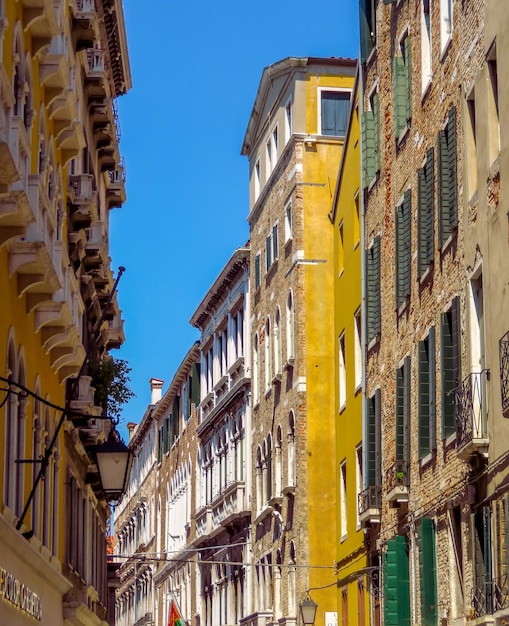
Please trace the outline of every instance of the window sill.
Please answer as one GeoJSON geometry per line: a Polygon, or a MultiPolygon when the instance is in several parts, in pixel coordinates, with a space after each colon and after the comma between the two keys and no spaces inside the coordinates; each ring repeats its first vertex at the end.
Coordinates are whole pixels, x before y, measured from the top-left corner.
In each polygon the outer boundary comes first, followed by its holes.
{"type": "Polygon", "coordinates": [[[283,367],[284,370],[288,370],[293,368],[294,366],[294,359],[295,358],[291,357],[287,359],[283,367]]]}
{"type": "Polygon", "coordinates": [[[452,34],[450,33],[447,40],[444,44],[441,49],[440,58],[441,63],[443,63],[448,53],[452,43],[452,34]]]}
{"type": "Polygon", "coordinates": [[[359,247],[360,243],[360,239],[358,239],[355,243],[353,247],[353,250],[355,250],[359,247]]]}
{"type": "Polygon", "coordinates": [[[283,373],[279,372],[275,374],[274,375],[272,378],[272,385],[274,385],[279,384],[282,380],[282,374],[283,373]]]}
{"type": "Polygon", "coordinates": [[[424,469],[431,463],[433,456],[432,452],[429,452],[423,457],[419,460],[419,463],[421,470],[424,469]]]}
{"type": "Polygon", "coordinates": [[[259,409],[259,405],[260,405],[259,399],[258,399],[254,402],[253,406],[253,410],[257,410],[259,409]]]}
{"type": "Polygon", "coordinates": [[[406,310],[409,304],[409,297],[407,294],[404,301],[400,303],[397,309],[397,316],[400,317],[406,310]]]}
{"type": "Polygon", "coordinates": [[[256,526],[262,523],[265,519],[268,516],[272,513],[273,509],[271,506],[265,505],[254,520],[253,523],[256,526]]]}
{"type": "Polygon", "coordinates": [[[396,138],[396,143],[398,148],[400,147],[406,138],[410,131],[410,121],[407,121],[405,127],[399,134],[396,138]]]}
{"type": "Polygon", "coordinates": [[[344,267],[339,271],[338,275],[338,279],[341,278],[344,273],[344,267]]]}
{"type": "Polygon", "coordinates": [[[342,535],[340,539],[340,543],[344,543],[346,540],[348,535],[347,534],[343,534],[345,535],[342,535]]]}
{"type": "Polygon", "coordinates": [[[422,90],[421,97],[421,104],[426,98],[431,90],[432,81],[432,77],[431,75],[428,79],[427,83],[425,85],[422,90]]]}
{"type": "Polygon", "coordinates": [[[379,179],[380,175],[380,170],[378,170],[375,174],[375,176],[373,177],[368,185],[367,190],[368,193],[371,192],[371,191],[377,183],[379,179]]]}
{"type": "Polygon", "coordinates": [[[340,415],[345,411],[346,407],[346,401],[342,403],[339,409],[339,413],[340,415]]]}
{"type": "Polygon", "coordinates": [[[457,233],[457,225],[456,225],[453,230],[452,232],[443,244],[440,250],[442,256],[446,253],[448,249],[451,245],[457,233]]]}
{"type": "Polygon", "coordinates": [[[268,398],[270,395],[272,391],[272,387],[270,386],[265,389],[264,394],[265,398],[268,398]]]}
{"type": "Polygon", "coordinates": [[[419,278],[419,282],[422,286],[429,278],[432,272],[433,268],[433,260],[432,262],[431,260],[426,269],[423,273],[419,278]]]}
{"type": "Polygon", "coordinates": [[[355,396],[359,394],[362,390],[362,382],[361,380],[356,386],[354,390],[354,394],[355,396]]]}
{"type": "Polygon", "coordinates": [[[368,352],[374,348],[379,342],[380,338],[380,333],[378,333],[370,340],[369,341],[367,345],[367,350],[368,352]]]}

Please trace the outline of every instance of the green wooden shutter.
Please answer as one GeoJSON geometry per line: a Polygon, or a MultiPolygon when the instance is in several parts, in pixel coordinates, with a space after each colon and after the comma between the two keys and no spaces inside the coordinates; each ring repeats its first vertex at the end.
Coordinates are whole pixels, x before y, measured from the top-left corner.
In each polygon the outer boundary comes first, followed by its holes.
{"type": "Polygon", "coordinates": [[[426,262],[428,265],[434,260],[434,175],[434,148],[429,148],[426,153],[425,175],[426,183],[426,221],[425,225],[426,239],[426,262]]]}
{"type": "Polygon", "coordinates": [[[426,230],[427,218],[427,194],[425,172],[425,168],[420,168],[417,173],[418,177],[418,269],[419,275],[422,275],[427,268],[427,234],[426,230]]]}
{"type": "Polygon", "coordinates": [[[409,558],[406,537],[402,536],[395,536],[387,542],[387,549],[383,556],[384,598],[384,626],[410,626],[410,594],[409,571],[409,558]]]}
{"type": "Polygon", "coordinates": [[[502,523],[503,527],[502,532],[503,541],[502,554],[501,573],[505,575],[509,574],[509,494],[505,494],[502,501],[503,509],[503,518],[502,523]]]}
{"type": "Polygon", "coordinates": [[[442,314],[441,319],[441,353],[442,387],[442,437],[446,438],[455,431],[454,402],[454,392],[460,381],[460,355],[459,308],[459,299],[455,297],[450,310],[442,314]]]}
{"type": "Polygon", "coordinates": [[[361,117],[361,130],[362,152],[362,166],[363,188],[368,187],[375,174],[375,144],[374,121],[373,111],[365,111],[361,117]]]}
{"type": "Polygon", "coordinates": [[[429,387],[429,440],[430,450],[434,450],[436,447],[436,355],[435,327],[429,327],[428,343],[429,387]]]}
{"type": "Polygon", "coordinates": [[[376,389],[374,398],[375,402],[375,483],[378,487],[381,485],[382,467],[382,459],[381,422],[381,389],[376,389]]]}
{"type": "Polygon", "coordinates": [[[373,245],[366,251],[367,295],[367,338],[368,342],[376,336],[380,331],[380,237],[378,236],[373,239],[373,245]]]}
{"type": "Polygon", "coordinates": [[[412,80],[411,57],[411,43],[410,36],[406,36],[402,42],[403,50],[402,49],[405,68],[405,122],[410,122],[412,115],[412,80]]]}
{"type": "Polygon", "coordinates": [[[366,434],[367,438],[366,463],[366,482],[368,486],[372,486],[376,484],[376,444],[375,399],[374,396],[366,399],[366,434]]]}
{"type": "Polygon", "coordinates": [[[383,0],[383,3],[387,5],[392,4],[397,2],[397,0],[383,0]]]}
{"type": "Polygon", "coordinates": [[[255,288],[258,288],[260,285],[260,254],[257,254],[255,258],[255,288]]]}
{"type": "Polygon", "coordinates": [[[451,233],[450,226],[450,195],[449,191],[450,187],[450,176],[448,150],[447,135],[445,130],[441,130],[438,135],[438,200],[439,204],[438,208],[439,216],[439,244],[441,248],[447,240],[451,233]]]}
{"type": "Polygon", "coordinates": [[[438,622],[437,576],[436,573],[436,552],[435,529],[433,520],[428,518],[424,518],[420,520],[419,529],[419,554],[420,576],[421,619],[420,626],[437,626],[438,622]]]}
{"type": "Polygon", "coordinates": [[[429,364],[429,338],[418,343],[418,371],[419,380],[418,384],[419,402],[419,458],[421,459],[431,451],[430,440],[429,405],[430,403],[429,364]]]}
{"type": "Polygon", "coordinates": [[[396,441],[395,460],[400,461],[404,459],[404,381],[405,377],[404,372],[404,366],[397,369],[396,374],[396,441]]]}
{"type": "Polygon", "coordinates": [[[456,108],[452,107],[449,111],[447,126],[447,150],[449,174],[448,181],[449,187],[448,191],[449,199],[449,227],[451,234],[457,225],[457,166],[456,133],[456,108]]]}
{"type": "Polygon", "coordinates": [[[410,269],[411,253],[410,230],[411,206],[411,193],[408,189],[404,195],[403,203],[397,207],[396,226],[396,278],[397,308],[402,304],[410,293],[410,269]]]}
{"type": "Polygon", "coordinates": [[[158,431],[158,448],[157,453],[158,459],[158,463],[161,463],[163,454],[163,427],[160,427],[158,431]]]}
{"type": "Polygon", "coordinates": [[[379,96],[378,92],[375,92],[372,97],[373,128],[374,134],[374,175],[380,171],[381,157],[381,142],[380,119],[380,111],[379,96]]]}
{"type": "Polygon", "coordinates": [[[403,457],[401,457],[405,462],[405,470],[407,481],[409,480],[410,450],[410,393],[411,371],[411,365],[410,356],[406,356],[404,360],[403,371],[404,369],[403,408],[403,457]]]}
{"type": "Polygon", "coordinates": [[[273,227],[272,231],[272,235],[273,255],[272,257],[275,261],[278,257],[278,227],[276,223],[273,227]]]}
{"type": "Polygon", "coordinates": [[[406,125],[407,105],[406,101],[407,97],[406,74],[406,69],[404,59],[401,55],[395,55],[393,58],[393,98],[394,120],[394,128],[395,136],[398,137],[404,129],[406,125]]]}

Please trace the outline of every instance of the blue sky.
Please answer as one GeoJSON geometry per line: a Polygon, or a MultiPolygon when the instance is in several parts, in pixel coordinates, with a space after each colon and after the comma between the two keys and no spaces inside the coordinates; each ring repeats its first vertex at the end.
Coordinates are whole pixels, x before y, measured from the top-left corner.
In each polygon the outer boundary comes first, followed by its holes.
{"type": "Polygon", "coordinates": [[[126,344],[113,355],[127,360],[131,368],[131,385],[136,397],[124,409],[122,423],[139,422],[150,400],[149,379],[155,377],[165,380],[165,390],[188,349],[199,336],[188,321],[234,249],[248,241],[248,161],[239,154],[263,68],[288,56],[358,56],[358,0],[279,1],[260,0],[255,3],[236,0],[181,2],[162,0],[123,0],[133,85],[132,91],[118,100],[121,131],[121,151],[126,159],[128,200],[122,209],[112,210],[110,235],[112,268],[127,267],[119,285],[119,301],[125,323],[126,344]]]}

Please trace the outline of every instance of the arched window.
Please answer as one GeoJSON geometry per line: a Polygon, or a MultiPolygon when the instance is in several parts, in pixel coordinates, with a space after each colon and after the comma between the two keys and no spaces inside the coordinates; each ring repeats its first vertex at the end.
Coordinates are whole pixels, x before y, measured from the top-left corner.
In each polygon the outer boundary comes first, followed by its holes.
{"type": "Polygon", "coordinates": [[[276,566],[274,569],[274,615],[277,621],[282,615],[281,590],[282,567],[283,561],[282,557],[282,553],[280,549],[278,549],[276,555],[276,566]]]}
{"type": "Polygon", "coordinates": [[[287,481],[287,485],[290,487],[295,487],[295,481],[296,472],[295,463],[296,465],[295,456],[295,419],[294,412],[290,411],[288,419],[287,454],[287,460],[288,464],[287,473],[288,474],[287,481]]]}
{"type": "Polygon", "coordinates": [[[266,494],[265,501],[268,503],[271,499],[273,494],[272,493],[272,438],[270,432],[265,441],[265,454],[266,488],[265,486],[266,494]]]}
{"type": "MultiPolygon", "coordinates": [[[[4,496],[6,505],[13,511],[15,510],[15,492],[16,466],[15,462],[18,433],[17,408],[18,403],[17,396],[11,393],[5,406],[5,449],[4,472],[4,496]]],[[[8,349],[7,362],[7,370],[8,376],[14,380],[17,370],[14,340],[11,338],[8,349]]]]}
{"type": "Polygon", "coordinates": [[[263,479],[262,468],[263,458],[262,451],[260,447],[258,447],[256,455],[255,479],[256,481],[256,506],[257,512],[260,512],[262,508],[262,503],[264,502],[263,485],[263,479]]]}
{"type": "MultiPolygon", "coordinates": [[[[52,552],[54,556],[58,556],[59,516],[60,490],[60,472],[61,458],[59,442],[57,438],[54,447],[53,456],[53,460],[52,509],[52,552]]],[[[53,427],[53,432],[54,434],[58,421],[58,417],[55,415],[53,427]]]]}
{"type": "Polygon", "coordinates": [[[288,614],[291,616],[296,616],[296,566],[295,568],[296,560],[296,553],[294,541],[290,541],[290,548],[288,572],[288,614]]]}
{"type": "MultiPolygon", "coordinates": [[[[39,399],[34,399],[34,405],[33,428],[33,459],[40,459],[43,453],[42,442],[43,424],[42,405],[39,399]]],[[[34,495],[32,503],[32,529],[38,538],[40,535],[40,523],[41,501],[41,486],[40,484],[34,495]]],[[[32,484],[34,484],[40,468],[39,463],[34,463],[32,469],[32,484]]],[[[37,395],[40,396],[40,390],[39,381],[37,381],[34,388],[37,395]]]]}
{"type": "MultiPolygon", "coordinates": [[[[20,517],[24,507],[24,489],[25,463],[16,463],[16,460],[20,461],[27,459],[27,455],[25,451],[27,425],[26,424],[27,398],[19,395],[17,405],[17,436],[16,440],[15,467],[16,479],[15,492],[16,514],[20,517]]],[[[25,368],[23,355],[18,356],[18,370],[16,380],[21,386],[26,386],[25,368]]]]}
{"type": "Polygon", "coordinates": [[[257,333],[254,338],[253,355],[253,378],[252,382],[253,390],[253,400],[255,405],[259,403],[260,383],[259,358],[259,338],[257,333]]]}
{"type": "Polygon", "coordinates": [[[264,337],[265,345],[265,389],[268,389],[270,387],[272,380],[272,355],[271,332],[271,326],[270,317],[267,317],[265,325],[265,339],[264,337]]]}
{"type": "MultiPolygon", "coordinates": [[[[52,535],[51,528],[51,520],[53,511],[51,494],[53,486],[53,458],[50,457],[49,462],[46,468],[43,484],[43,517],[42,540],[43,544],[49,549],[51,548],[50,543],[52,535]]],[[[49,407],[45,407],[44,429],[45,441],[44,448],[48,449],[50,445],[52,436],[50,412],[49,407]]]]}
{"type": "Polygon", "coordinates": [[[276,435],[275,450],[275,496],[280,498],[282,491],[282,430],[280,424],[277,429],[276,435]]]}
{"type": "Polygon", "coordinates": [[[294,309],[293,294],[289,290],[287,298],[286,323],[286,349],[287,347],[286,353],[287,361],[290,362],[295,358],[295,332],[294,309]]]}
{"type": "Polygon", "coordinates": [[[275,375],[280,375],[282,372],[282,356],[281,333],[281,315],[279,307],[276,310],[274,320],[274,371],[275,375]]]}

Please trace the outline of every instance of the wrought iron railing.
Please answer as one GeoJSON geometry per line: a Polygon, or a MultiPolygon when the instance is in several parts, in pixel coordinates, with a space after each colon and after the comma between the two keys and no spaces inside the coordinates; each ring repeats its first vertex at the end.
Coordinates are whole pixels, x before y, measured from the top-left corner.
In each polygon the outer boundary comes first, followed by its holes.
{"type": "Polygon", "coordinates": [[[472,617],[474,619],[490,615],[497,611],[509,608],[509,582],[508,575],[506,574],[495,579],[480,584],[472,589],[472,617]]]}
{"type": "Polygon", "coordinates": [[[481,439],[486,437],[486,421],[487,413],[486,390],[486,383],[489,378],[489,370],[485,369],[479,372],[469,374],[458,386],[455,391],[455,419],[457,439],[457,449],[460,450],[470,443],[475,439],[481,439]]]}
{"type": "Polygon", "coordinates": [[[499,344],[500,366],[500,375],[502,410],[505,416],[509,411],[509,330],[500,340],[499,344]]]}
{"type": "Polygon", "coordinates": [[[397,487],[402,486],[409,487],[409,481],[408,462],[404,460],[396,460],[391,467],[387,470],[386,475],[386,481],[387,487],[389,492],[397,487]]]}
{"type": "Polygon", "coordinates": [[[358,512],[360,516],[370,509],[381,509],[381,490],[380,486],[374,485],[373,486],[369,486],[360,493],[358,497],[358,512]]]}

